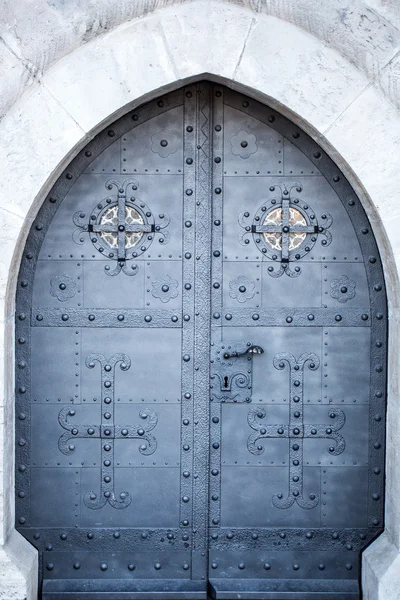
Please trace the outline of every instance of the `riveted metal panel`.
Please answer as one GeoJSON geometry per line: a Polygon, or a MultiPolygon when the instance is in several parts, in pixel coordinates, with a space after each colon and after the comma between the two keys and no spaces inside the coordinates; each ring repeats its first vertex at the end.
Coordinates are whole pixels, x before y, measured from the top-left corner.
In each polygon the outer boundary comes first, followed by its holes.
{"type": "MultiPolygon", "coordinates": [[[[344,177],[327,156],[309,137],[279,114],[238,93],[226,89],[214,102],[221,126],[214,134],[214,156],[219,157],[222,137],[225,152],[218,166],[220,177],[213,190],[213,248],[221,252],[217,257],[213,251],[212,339],[215,349],[249,343],[262,347],[265,353],[252,356],[251,395],[247,402],[215,398],[212,390],[210,489],[210,590],[214,598],[358,598],[360,551],[383,529],[383,484],[384,409],[386,354],[386,306],[383,275],[372,231],[360,203],[344,177]]],[[[221,380],[234,368],[221,359],[212,365],[211,373],[221,380]]]]}
{"type": "Polygon", "coordinates": [[[279,113],[225,87],[200,81],[127,113],[88,144],[58,180],[35,219],[27,242],[18,279],[16,333],[16,527],[40,552],[41,597],[45,600],[179,598],[219,598],[309,600],[352,599],[359,597],[360,554],[383,529],[387,316],[385,287],[378,249],[361,203],[340,171],[318,145],[279,113]]]}

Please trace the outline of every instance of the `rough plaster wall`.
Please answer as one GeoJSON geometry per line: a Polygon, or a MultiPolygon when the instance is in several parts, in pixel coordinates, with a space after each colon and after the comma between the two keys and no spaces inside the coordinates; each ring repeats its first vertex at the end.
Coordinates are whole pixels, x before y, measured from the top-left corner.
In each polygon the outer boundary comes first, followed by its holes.
{"type": "MultiPolygon", "coordinates": [[[[2,83],[0,91],[0,118],[31,83],[42,76],[52,64],[81,45],[131,19],[141,17],[166,6],[189,2],[196,3],[196,0],[4,0],[0,5],[0,79],[2,83]]],[[[225,0],[231,3],[247,6],[256,13],[261,12],[275,16],[298,26],[338,51],[347,59],[365,72],[372,83],[384,91],[395,105],[400,108],[400,4],[398,0],[370,0],[366,2],[355,0],[225,0]]]]}

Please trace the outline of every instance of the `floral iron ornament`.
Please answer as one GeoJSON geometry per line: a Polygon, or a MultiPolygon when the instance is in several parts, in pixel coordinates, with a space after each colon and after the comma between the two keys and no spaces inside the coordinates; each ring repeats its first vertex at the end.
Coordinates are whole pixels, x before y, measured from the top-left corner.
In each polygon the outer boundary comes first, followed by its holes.
{"type": "Polygon", "coordinates": [[[240,276],[233,280],[229,282],[229,294],[232,299],[236,299],[240,303],[245,303],[248,299],[252,299],[255,295],[255,283],[244,276],[240,276]]]}
{"type": "Polygon", "coordinates": [[[256,153],[258,149],[257,142],[256,144],[257,139],[255,135],[244,130],[240,130],[236,135],[232,136],[231,141],[231,150],[233,155],[238,156],[243,159],[248,159],[251,155],[256,153]]]}
{"type": "Polygon", "coordinates": [[[177,152],[180,146],[180,139],[178,135],[168,130],[164,129],[152,135],[151,140],[151,149],[153,153],[158,154],[162,158],[167,158],[168,156],[177,152]]]}
{"type": "Polygon", "coordinates": [[[328,230],[332,224],[333,220],[330,214],[322,214],[320,223],[309,205],[298,197],[291,198],[293,188],[298,193],[302,192],[302,186],[297,183],[288,189],[284,184],[273,185],[268,189],[273,193],[278,187],[281,191],[280,198],[272,198],[262,205],[252,220],[249,211],[239,214],[239,224],[244,230],[239,236],[240,243],[244,245],[250,243],[250,235],[260,252],[273,261],[280,263],[278,270],[271,265],[267,268],[269,275],[276,278],[285,274],[291,277],[298,277],[301,272],[300,266],[291,267],[291,263],[299,260],[311,251],[318,238],[322,237],[321,244],[326,247],[332,242],[332,235],[328,230]]]}
{"type": "Polygon", "coordinates": [[[153,241],[155,236],[159,234],[159,243],[164,244],[169,241],[169,234],[165,229],[169,223],[169,218],[164,214],[159,215],[160,222],[156,223],[153,213],[145,203],[133,195],[128,197],[128,190],[137,191],[139,184],[135,179],[128,179],[121,183],[115,180],[108,180],[105,185],[108,190],[117,189],[117,194],[110,196],[98,203],[87,221],[87,215],[81,211],[76,212],[73,217],[73,222],[78,228],[74,233],[73,238],[76,243],[81,244],[86,240],[81,233],[88,232],[91,240],[96,249],[108,259],[117,261],[117,266],[112,271],[109,265],[104,266],[106,274],[112,276],[118,275],[121,271],[130,276],[134,276],[138,271],[138,265],[129,265],[128,261],[136,258],[145,252],[153,241]]]}
{"type": "Polygon", "coordinates": [[[74,297],[76,293],[76,283],[69,277],[63,274],[52,277],[50,281],[50,293],[52,296],[57,298],[60,302],[64,302],[74,297]]]}
{"type": "Polygon", "coordinates": [[[162,303],[166,303],[170,300],[176,298],[179,294],[178,288],[179,284],[177,280],[174,279],[167,275],[166,275],[152,282],[152,297],[159,299],[162,303]]]}
{"type": "Polygon", "coordinates": [[[349,300],[354,298],[356,294],[356,282],[349,279],[346,275],[343,275],[338,278],[333,280],[330,286],[331,290],[330,291],[331,297],[337,300],[341,303],[345,303],[349,300]]]}

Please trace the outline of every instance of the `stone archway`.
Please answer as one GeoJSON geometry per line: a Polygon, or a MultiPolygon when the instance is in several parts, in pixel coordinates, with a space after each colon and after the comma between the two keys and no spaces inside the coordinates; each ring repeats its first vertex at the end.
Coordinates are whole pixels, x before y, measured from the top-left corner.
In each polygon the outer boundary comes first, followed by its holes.
{"type": "MultiPolygon", "coordinates": [[[[29,225],[42,199],[64,166],[97,128],[112,120],[130,104],[134,106],[159,93],[152,90],[178,87],[186,79],[209,73],[219,81],[230,79],[233,87],[243,85],[248,94],[275,106],[296,121],[335,158],[363,199],[382,252],[389,291],[390,337],[389,443],[386,532],[364,556],[364,591],[367,598],[395,597],[397,586],[394,576],[400,528],[396,495],[398,487],[398,466],[391,451],[398,428],[397,309],[397,273],[393,257],[398,248],[396,203],[397,189],[396,181],[398,144],[400,126],[397,112],[377,88],[369,84],[362,59],[358,69],[324,44],[289,23],[244,9],[197,2],[195,12],[188,6],[172,7],[162,12],[164,29],[157,14],[125,25],[73,52],[49,70],[41,83],[32,87],[1,121],[2,134],[3,196],[7,200],[1,209],[3,230],[7,232],[3,239],[3,286],[5,339],[11,341],[16,269],[29,225]],[[202,40],[208,39],[206,53],[199,53],[193,34],[194,28],[202,40]],[[376,174],[377,166],[384,165],[384,181],[376,174]],[[90,69],[94,61],[102,66],[101,71],[90,69]],[[306,65],[304,77],[299,76],[299,65],[306,65]],[[386,555],[383,566],[379,558],[381,552],[386,555]],[[176,45],[177,30],[182,46],[176,45]],[[88,96],[91,102],[90,111],[86,109],[88,96]],[[110,81],[116,83],[110,95],[110,81]],[[271,28],[276,35],[271,43],[271,28]],[[291,39],[290,47],[282,42],[291,39]],[[360,139],[364,150],[360,153],[360,139]]],[[[27,549],[20,569],[12,567],[13,547],[21,558],[24,549],[21,540],[11,532],[12,512],[9,493],[11,480],[9,459],[5,463],[4,559],[8,580],[8,589],[14,589],[17,595],[34,597],[35,559],[27,549]]],[[[7,359],[4,389],[6,427],[12,427],[12,359],[7,359]]],[[[386,55],[375,61],[382,65],[389,64],[393,55],[386,55]]],[[[7,436],[6,457],[9,453],[11,436],[7,436]]]]}

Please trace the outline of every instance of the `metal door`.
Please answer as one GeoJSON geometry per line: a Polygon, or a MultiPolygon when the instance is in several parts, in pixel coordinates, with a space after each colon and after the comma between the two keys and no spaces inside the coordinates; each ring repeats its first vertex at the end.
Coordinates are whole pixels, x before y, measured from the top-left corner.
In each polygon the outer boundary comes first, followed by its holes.
{"type": "Polygon", "coordinates": [[[16,527],[40,552],[40,592],[43,600],[151,599],[230,598],[358,598],[360,551],[382,530],[386,356],[386,298],[379,255],[368,220],[349,183],[322,150],[296,126],[276,112],[223,86],[200,82],[167,95],[125,115],[90,142],[59,179],[40,210],[29,235],[18,279],[16,334],[16,527]]]}

